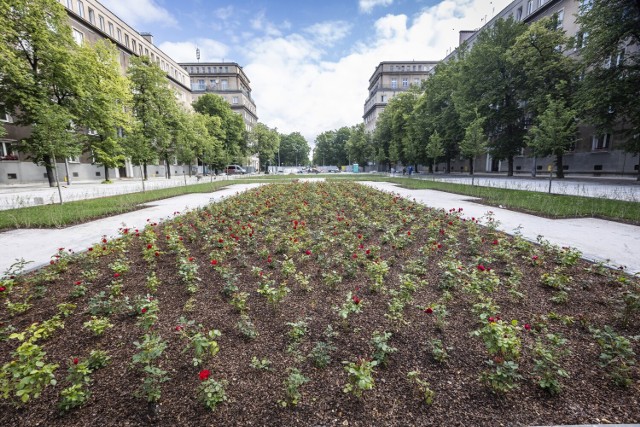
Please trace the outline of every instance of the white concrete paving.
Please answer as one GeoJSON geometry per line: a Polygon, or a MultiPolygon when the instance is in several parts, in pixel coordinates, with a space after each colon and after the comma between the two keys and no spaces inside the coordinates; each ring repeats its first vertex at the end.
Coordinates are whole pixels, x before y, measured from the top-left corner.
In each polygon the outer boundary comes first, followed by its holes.
{"type": "Polygon", "coordinates": [[[172,217],[175,212],[183,212],[207,205],[212,201],[217,201],[245,190],[259,186],[261,184],[237,184],[212,193],[201,193],[185,195],[147,203],[146,208],[61,229],[22,229],[7,231],[0,234],[0,274],[16,261],[22,258],[28,261],[34,261],[27,266],[28,270],[37,268],[47,264],[60,247],[77,251],[82,251],[100,241],[103,236],[116,236],[123,225],[130,228],[143,228],[147,223],[147,218],[151,222],[158,222],[172,217]]]}
{"type": "Polygon", "coordinates": [[[512,235],[518,228],[523,237],[533,241],[540,235],[553,244],[573,247],[581,251],[585,259],[604,262],[615,267],[624,266],[625,270],[633,274],[640,273],[640,226],[590,218],[572,219],[551,219],[484,205],[474,202],[477,198],[431,190],[413,190],[401,188],[394,184],[385,182],[363,182],[363,184],[388,192],[393,192],[431,207],[448,210],[452,208],[463,208],[463,215],[468,218],[480,218],[491,210],[495,215],[495,219],[500,222],[499,229],[512,235]]]}

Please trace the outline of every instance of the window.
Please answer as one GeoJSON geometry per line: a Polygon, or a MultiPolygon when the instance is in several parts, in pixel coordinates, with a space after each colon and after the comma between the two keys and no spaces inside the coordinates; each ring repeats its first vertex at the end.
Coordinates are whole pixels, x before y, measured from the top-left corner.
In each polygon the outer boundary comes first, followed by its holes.
{"type": "Polygon", "coordinates": [[[81,18],[84,18],[84,5],[82,1],[78,0],[77,2],[77,6],[78,14],[81,18]]]}
{"type": "Polygon", "coordinates": [[[12,117],[7,113],[4,107],[4,105],[0,104],[0,122],[12,123],[13,121],[12,117]]]}
{"type": "Polygon", "coordinates": [[[562,9],[555,14],[556,18],[556,29],[562,29],[563,27],[564,14],[564,10],[562,9]]]}
{"type": "Polygon", "coordinates": [[[579,10],[579,15],[581,15],[591,10],[593,1],[591,0],[582,0],[580,1],[579,10]]]}
{"type": "Polygon", "coordinates": [[[135,40],[132,40],[132,49],[135,54],[136,50],[137,45],[135,40]]]}
{"type": "Polygon", "coordinates": [[[238,104],[239,100],[237,96],[234,96],[232,99],[232,104],[238,104]]]}
{"type": "Polygon", "coordinates": [[[105,23],[104,19],[100,14],[99,16],[99,26],[100,30],[104,32],[105,28],[105,23]]]}
{"type": "Polygon", "coordinates": [[[402,81],[402,86],[403,88],[407,88],[409,86],[408,79],[404,78],[402,81]]]}
{"type": "Polygon", "coordinates": [[[93,9],[89,8],[88,10],[89,22],[93,25],[95,25],[95,14],[93,9]]]}
{"type": "Polygon", "coordinates": [[[618,52],[614,62],[616,67],[619,67],[623,65],[624,61],[625,50],[623,49],[618,52]]]}
{"type": "Polygon", "coordinates": [[[115,36],[114,35],[114,27],[112,23],[110,22],[109,21],[108,27],[109,31],[108,32],[111,37],[115,36]]]}
{"type": "Polygon", "coordinates": [[[129,38],[128,34],[125,34],[125,44],[128,49],[130,46],[129,42],[129,38]]]}
{"type": "Polygon", "coordinates": [[[71,10],[73,10],[73,0],[66,0],[66,7],[71,10]]]}
{"type": "Polygon", "coordinates": [[[0,145],[0,158],[3,160],[18,160],[18,153],[13,147],[12,143],[8,142],[1,142],[0,145]]]}
{"type": "Polygon", "coordinates": [[[122,32],[120,28],[118,28],[117,31],[117,38],[118,42],[122,42],[122,32]]]}
{"type": "Polygon", "coordinates": [[[75,156],[73,157],[68,157],[67,160],[70,163],[80,163],[80,158],[79,156],[75,156]]]}
{"type": "Polygon", "coordinates": [[[530,15],[533,11],[533,0],[529,0],[527,3],[527,15],[530,15]]]}
{"type": "Polygon", "coordinates": [[[518,8],[516,12],[516,21],[521,21],[522,19],[522,13],[523,11],[522,6],[518,8]]]}
{"type": "Polygon", "coordinates": [[[83,43],[83,33],[73,28],[72,30],[72,34],[75,42],[79,45],[82,45],[83,43]]]}
{"type": "Polygon", "coordinates": [[[589,33],[587,32],[582,32],[578,34],[577,40],[576,47],[580,49],[586,47],[589,33]]]}
{"type": "Polygon", "coordinates": [[[145,55],[148,56],[149,56],[149,51],[146,47],[144,50],[145,51],[145,55]]]}
{"type": "Polygon", "coordinates": [[[381,102],[385,103],[384,102],[386,101],[386,97],[385,95],[381,95],[381,102]]]}
{"type": "Polygon", "coordinates": [[[203,79],[199,80],[197,80],[197,90],[205,90],[205,80],[203,79]]]}
{"type": "Polygon", "coordinates": [[[597,150],[605,150],[609,148],[610,147],[611,139],[611,134],[607,133],[600,135],[593,135],[592,140],[592,150],[596,151],[597,150]]]}
{"type": "Polygon", "coordinates": [[[392,79],[391,82],[391,86],[393,89],[397,88],[397,86],[398,84],[396,79],[392,79]]]}
{"type": "Polygon", "coordinates": [[[228,88],[228,80],[226,79],[222,79],[220,83],[221,83],[221,89],[223,90],[227,90],[228,88]]]}

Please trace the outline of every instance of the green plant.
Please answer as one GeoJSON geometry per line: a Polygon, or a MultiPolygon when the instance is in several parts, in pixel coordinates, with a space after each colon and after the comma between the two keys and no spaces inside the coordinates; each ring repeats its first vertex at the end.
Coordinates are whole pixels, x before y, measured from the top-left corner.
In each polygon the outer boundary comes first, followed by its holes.
{"type": "Polygon", "coordinates": [[[86,384],[82,383],[75,383],[61,391],[61,400],[58,405],[61,411],[65,412],[77,407],[82,406],[88,400],[90,396],[90,392],[86,389],[86,384]]]}
{"type": "Polygon", "coordinates": [[[16,302],[14,303],[7,299],[5,303],[7,309],[11,316],[14,316],[26,312],[33,305],[29,303],[29,297],[23,302],[16,302]]]}
{"type": "Polygon", "coordinates": [[[258,289],[258,293],[266,297],[268,302],[275,308],[286,296],[291,290],[283,283],[277,287],[273,287],[267,282],[262,282],[258,289]]]}
{"type": "Polygon", "coordinates": [[[271,362],[270,360],[266,358],[260,359],[257,358],[259,357],[253,356],[251,362],[251,367],[258,370],[270,370],[271,362]]]}
{"type": "Polygon", "coordinates": [[[289,374],[286,379],[284,384],[285,388],[285,398],[279,401],[280,405],[284,407],[289,406],[296,406],[300,402],[302,395],[299,390],[300,386],[301,386],[309,381],[309,378],[305,377],[297,368],[288,368],[289,374]]]}
{"type": "Polygon", "coordinates": [[[491,360],[485,361],[489,365],[490,369],[483,372],[480,376],[480,380],[490,386],[494,392],[505,393],[519,387],[517,381],[523,378],[518,372],[518,364],[513,361],[498,360],[498,361],[491,360]]]}
{"type": "Polygon", "coordinates": [[[109,318],[103,317],[92,316],[90,321],[82,323],[84,327],[92,331],[95,336],[101,336],[108,328],[112,328],[114,325],[110,323],[109,318]]]}
{"type": "Polygon", "coordinates": [[[322,273],[323,281],[328,288],[334,291],[337,287],[342,281],[342,276],[335,271],[330,271],[332,272],[326,272],[322,273]]]}
{"type": "Polygon", "coordinates": [[[632,368],[635,364],[636,355],[631,346],[630,340],[618,334],[609,326],[605,326],[603,330],[591,328],[590,331],[601,348],[600,361],[600,365],[604,368],[608,370],[611,377],[615,384],[625,387],[629,386],[632,382],[631,375],[632,368]]]}
{"type": "Polygon", "coordinates": [[[91,370],[95,370],[104,367],[109,363],[111,358],[106,351],[102,350],[92,350],[87,360],[87,365],[91,370]]]}
{"type": "Polygon", "coordinates": [[[289,338],[294,344],[304,337],[308,330],[308,323],[304,320],[300,320],[296,322],[287,322],[286,325],[290,327],[288,334],[289,338]]]}
{"type": "Polygon", "coordinates": [[[384,332],[380,333],[376,331],[374,332],[370,343],[374,348],[373,359],[379,365],[386,367],[388,362],[389,355],[396,352],[397,348],[390,346],[388,342],[392,335],[390,332],[384,332]]]}
{"type": "Polygon", "coordinates": [[[137,395],[145,396],[148,402],[153,403],[159,401],[161,394],[160,385],[169,380],[166,372],[155,365],[156,361],[163,353],[166,348],[167,343],[161,340],[159,335],[144,334],[142,342],[135,341],[134,345],[138,351],[132,358],[133,365],[138,365],[142,367],[143,378],[141,387],[137,395]]]}
{"type": "Polygon", "coordinates": [[[334,310],[337,311],[339,317],[346,323],[350,315],[356,313],[360,313],[362,310],[362,302],[360,298],[351,292],[349,292],[346,297],[345,301],[341,307],[334,307],[334,310]]]}
{"type": "Polygon", "coordinates": [[[151,272],[146,278],[146,285],[148,290],[152,293],[156,293],[160,284],[160,281],[155,272],[151,272]]]}
{"type": "Polygon", "coordinates": [[[445,363],[449,356],[448,353],[449,348],[444,346],[440,339],[430,339],[431,354],[435,360],[441,363],[445,363]]]}
{"type": "Polygon", "coordinates": [[[619,276],[618,281],[626,288],[622,292],[619,298],[618,303],[621,309],[617,315],[625,326],[629,325],[634,316],[640,314],[640,283],[630,281],[630,280],[623,281],[619,280],[621,278],[627,279],[623,276],[619,276]]]}
{"type": "Polygon", "coordinates": [[[227,381],[217,381],[212,378],[207,378],[201,382],[199,392],[200,399],[205,405],[208,408],[212,411],[214,411],[220,403],[227,401],[226,393],[224,389],[227,384],[227,381]]]}
{"type": "Polygon", "coordinates": [[[518,332],[517,326],[518,322],[514,319],[510,324],[501,320],[490,317],[483,327],[471,333],[472,336],[481,337],[490,356],[497,356],[506,360],[518,360],[521,350],[521,341],[518,332]]]}
{"type": "Polygon", "coordinates": [[[368,276],[371,281],[369,287],[370,291],[374,293],[382,291],[384,288],[384,281],[385,277],[389,271],[389,266],[386,261],[373,261],[371,262],[367,262],[365,269],[368,276]]]}
{"type": "Polygon", "coordinates": [[[259,334],[257,330],[251,320],[249,316],[245,314],[243,314],[237,324],[237,328],[246,339],[251,340],[255,339],[259,334]]]}
{"type": "Polygon", "coordinates": [[[331,358],[330,353],[337,349],[331,343],[327,342],[320,341],[316,342],[309,356],[313,362],[316,367],[320,368],[324,368],[328,366],[331,362],[331,358]]]}
{"type": "Polygon", "coordinates": [[[182,352],[183,354],[192,347],[194,352],[193,363],[195,367],[203,363],[205,357],[214,357],[220,350],[217,340],[222,334],[218,329],[212,329],[205,333],[203,326],[199,323],[196,327],[193,321],[187,321],[182,317],[179,322],[182,326],[180,330],[182,337],[189,341],[187,345],[182,352]]]}
{"type": "Polygon", "coordinates": [[[427,405],[431,405],[435,397],[435,392],[430,388],[430,384],[420,378],[421,372],[418,370],[407,372],[407,377],[410,382],[414,384],[420,393],[424,401],[427,405]]]}
{"type": "Polygon", "coordinates": [[[343,361],[344,369],[347,373],[348,377],[348,383],[343,388],[343,392],[347,393],[351,393],[357,397],[361,397],[363,392],[364,391],[371,390],[375,385],[373,374],[375,373],[374,369],[378,363],[374,360],[369,360],[362,358],[355,362],[343,361]]]}
{"type": "MultiPolygon", "coordinates": [[[[24,342],[14,351],[12,355],[14,359],[3,366],[0,372],[0,390],[4,399],[9,399],[13,394],[22,404],[26,403],[33,398],[38,398],[47,385],[56,385],[56,380],[54,374],[59,365],[46,363],[45,358],[46,354],[39,346],[34,343],[33,338],[24,342]]],[[[10,338],[17,338],[22,341],[19,337],[15,337],[14,334],[10,338]]]]}
{"type": "Polygon", "coordinates": [[[230,303],[237,311],[241,313],[245,313],[248,309],[247,302],[249,295],[247,292],[234,292],[231,298],[230,303]]]}
{"type": "Polygon", "coordinates": [[[58,311],[62,316],[67,317],[72,314],[77,307],[76,304],[70,303],[61,303],[57,305],[58,311]]]}
{"type": "Polygon", "coordinates": [[[546,341],[546,346],[541,338],[537,338],[533,349],[534,357],[534,366],[533,371],[539,386],[553,395],[558,394],[561,389],[560,378],[568,378],[569,374],[560,364],[561,358],[570,354],[570,350],[565,349],[567,340],[558,335],[549,333],[545,335],[546,341]]]}

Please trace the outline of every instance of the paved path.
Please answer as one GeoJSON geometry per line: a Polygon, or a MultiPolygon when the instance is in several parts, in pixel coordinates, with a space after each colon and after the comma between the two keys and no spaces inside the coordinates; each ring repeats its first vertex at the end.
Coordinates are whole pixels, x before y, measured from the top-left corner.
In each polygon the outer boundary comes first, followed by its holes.
{"type": "Polygon", "coordinates": [[[499,229],[511,234],[518,228],[524,237],[533,241],[540,235],[550,242],[562,246],[571,246],[581,251],[586,259],[605,262],[615,267],[624,266],[626,271],[633,273],[640,273],[640,227],[611,221],[590,218],[574,219],[550,219],[494,207],[490,207],[474,202],[477,198],[431,190],[412,190],[401,188],[392,183],[380,182],[363,182],[365,184],[384,191],[397,193],[403,196],[432,207],[448,210],[452,208],[463,208],[463,212],[467,218],[475,217],[479,218],[489,211],[494,212],[496,220],[500,222],[499,229]]]}
{"type": "Polygon", "coordinates": [[[237,184],[212,193],[204,193],[190,194],[146,203],[147,208],[61,229],[19,229],[0,233],[0,274],[18,259],[23,258],[28,261],[33,261],[26,269],[34,269],[47,264],[60,247],[77,251],[83,251],[97,242],[104,236],[116,236],[123,224],[130,228],[143,228],[147,223],[147,219],[154,223],[172,217],[175,212],[182,212],[204,206],[210,203],[260,185],[261,184],[237,184]]]}
{"type": "MultiPolygon", "coordinates": [[[[569,177],[561,180],[554,178],[551,184],[551,193],[556,194],[603,198],[640,202],[640,183],[634,177],[624,178],[618,177],[614,178],[598,177],[593,178],[585,177],[569,177]]],[[[537,178],[517,176],[512,177],[491,175],[476,175],[473,179],[475,185],[490,187],[540,192],[549,192],[549,179],[541,173],[537,178]]],[[[472,179],[469,175],[443,174],[423,175],[419,174],[412,176],[417,179],[431,180],[471,185],[472,179]]]]}
{"type": "MultiPolygon", "coordinates": [[[[476,203],[469,197],[432,190],[407,190],[390,183],[378,182],[367,182],[366,184],[384,191],[394,192],[432,207],[446,209],[462,207],[466,217],[481,217],[489,210],[493,211],[502,231],[510,233],[519,228],[524,237],[534,241],[539,234],[554,244],[574,247],[580,250],[587,259],[605,261],[616,267],[622,265],[631,273],[640,272],[640,227],[596,219],[578,219],[554,220],[487,206],[476,203]]],[[[28,268],[33,269],[48,263],[59,247],[81,251],[99,241],[104,236],[117,236],[119,227],[142,228],[149,219],[154,222],[169,218],[177,211],[181,212],[196,208],[260,185],[256,184],[237,184],[213,193],[186,195],[148,203],[147,208],[62,229],[22,229],[0,233],[0,275],[16,260],[22,258],[33,261],[28,268]]]]}

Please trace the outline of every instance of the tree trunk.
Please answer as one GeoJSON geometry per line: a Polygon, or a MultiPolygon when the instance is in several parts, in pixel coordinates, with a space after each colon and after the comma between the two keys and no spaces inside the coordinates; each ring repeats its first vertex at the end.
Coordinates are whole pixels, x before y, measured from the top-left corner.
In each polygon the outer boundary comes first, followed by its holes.
{"type": "Polygon", "coordinates": [[[143,179],[146,180],[148,179],[147,163],[145,160],[143,163],[143,179]]]}
{"type": "Polygon", "coordinates": [[[474,173],[474,158],[469,158],[469,171],[470,175],[473,175],[474,173]]]}
{"type": "Polygon", "coordinates": [[[448,175],[451,171],[451,159],[449,158],[447,158],[446,163],[446,172],[448,175]]]}
{"type": "Polygon", "coordinates": [[[638,172],[637,181],[639,181],[640,183],[640,153],[638,153],[638,159],[639,157],[638,164],[638,172]]]}
{"type": "Polygon", "coordinates": [[[51,164],[51,157],[49,156],[44,156],[43,159],[47,175],[48,182],[50,187],[56,187],[56,184],[53,171],[53,168],[51,164]]]}
{"type": "Polygon", "coordinates": [[[508,156],[508,172],[507,176],[513,176],[514,172],[514,157],[515,156],[512,155],[508,156]]]}
{"type": "Polygon", "coordinates": [[[192,175],[192,164],[190,161],[188,164],[188,174],[190,178],[192,175]]]}
{"type": "Polygon", "coordinates": [[[109,170],[107,166],[105,165],[104,164],[105,177],[105,181],[109,181],[109,170]]]}
{"type": "Polygon", "coordinates": [[[436,160],[434,160],[429,163],[429,173],[432,174],[434,173],[434,166],[433,168],[435,161],[436,160]]]}
{"type": "Polygon", "coordinates": [[[564,178],[563,158],[563,155],[557,155],[556,158],[557,170],[556,172],[557,178],[562,179],[564,178]]]}
{"type": "Polygon", "coordinates": [[[168,155],[165,155],[165,159],[166,175],[167,179],[171,179],[171,174],[168,155]]]}

